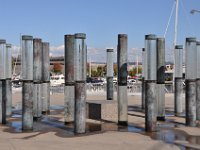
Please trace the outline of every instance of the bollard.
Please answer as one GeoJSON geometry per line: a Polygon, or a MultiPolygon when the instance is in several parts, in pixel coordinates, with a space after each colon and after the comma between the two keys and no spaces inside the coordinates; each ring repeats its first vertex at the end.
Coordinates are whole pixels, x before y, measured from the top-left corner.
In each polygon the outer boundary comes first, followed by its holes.
{"type": "Polygon", "coordinates": [[[42,76],[42,40],[40,39],[33,39],[33,80],[34,84],[33,95],[33,113],[34,119],[40,118],[42,115],[42,109],[41,94],[41,90],[42,82],[41,84],[42,76]]]}
{"type": "Polygon", "coordinates": [[[159,120],[164,121],[165,119],[165,39],[163,38],[157,38],[157,93],[158,91],[157,96],[157,120],[159,120]]]}
{"type": "Polygon", "coordinates": [[[197,45],[197,73],[196,88],[196,95],[197,93],[196,98],[196,111],[197,115],[196,113],[197,120],[200,120],[200,43],[198,40],[197,45]]]}
{"type": "Polygon", "coordinates": [[[175,99],[174,108],[175,116],[181,116],[182,111],[183,113],[182,104],[182,97],[183,87],[182,74],[183,70],[182,72],[183,58],[183,46],[181,45],[176,45],[175,48],[175,76],[174,74],[175,78],[175,86],[174,101],[175,99]]]}
{"type": "Polygon", "coordinates": [[[12,83],[11,79],[12,77],[12,53],[11,44],[6,44],[6,50],[5,65],[7,69],[5,70],[6,72],[5,71],[6,81],[6,85],[5,83],[6,87],[6,116],[11,116],[12,112],[12,83]]]}
{"type": "Polygon", "coordinates": [[[41,94],[42,98],[41,100],[42,102],[42,114],[49,114],[50,110],[49,108],[50,106],[50,66],[49,49],[49,43],[47,42],[43,42],[42,45],[42,90],[41,88],[42,92],[42,96],[41,94]]]}
{"type": "Polygon", "coordinates": [[[87,51],[85,43],[86,35],[82,33],[77,33],[79,34],[75,34],[75,47],[76,45],[75,52],[75,133],[85,133],[86,121],[86,69],[87,55],[87,51]]]}
{"type": "Polygon", "coordinates": [[[22,38],[22,82],[23,80],[22,87],[22,129],[25,130],[32,130],[33,128],[33,38],[34,37],[30,36],[23,35],[22,38]]]}
{"type": "Polygon", "coordinates": [[[196,86],[197,68],[197,53],[196,38],[186,38],[186,94],[185,92],[186,96],[186,125],[189,126],[196,126],[196,86]]]}
{"type": "Polygon", "coordinates": [[[127,68],[127,51],[128,45],[127,38],[128,38],[126,34],[119,34],[118,37],[117,58],[118,72],[118,93],[117,91],[118,97],[117,96],[118,102],[118,124],[121,125],[125,125],[125,127],[128,123],[128,105],[127,88],[127,77],[128,73],[127,68]]]}
{"type": "Polygon", "coordinates": [[[141,108],[144,109],[145,109],[145,73],[146,75],[145,68],[146,64],[145,63],[145,48],[142,48],[142,92],[141,96],[142,100],[141,108]]]}
{"type": "Polygon", "coordinates": [[[75,57],[77,57],[76,53],[75,52],[75,36],[73,35],[65,35],[65,90],[64,88],[65,94],[65,103],[64,120],[66,124],[72,122],[74,122],[74,116],[75,110],[74,112],[75,102],[75,93],[74,89],[75,83],[74,78],[75,80],[75,72],[74,68],[75,62],[75,57]]]}
{"type": "Polygon", "coordinates": [[[107,49],[107,100],[113,100],[113,49],[107,49]]]}
{"type": "Polygon", "coordinates": [[[147,65],[145,68],[146,73],[145,80],[145,127],[146,131],[151,132],[156,131],[156,124],[157,110],[156,93],[156,89],[157,65],[157,44],[157,40],[156,35],[146,35],[145,38],[145,52],[146,50],[145,60],[147,64],[147,65]]]}

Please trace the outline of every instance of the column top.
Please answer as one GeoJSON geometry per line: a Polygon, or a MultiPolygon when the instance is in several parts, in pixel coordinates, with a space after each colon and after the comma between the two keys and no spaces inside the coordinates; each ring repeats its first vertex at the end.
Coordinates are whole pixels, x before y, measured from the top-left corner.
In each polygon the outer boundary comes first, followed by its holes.
{"type": "Polygon", "coordinates": [[[154,34],[148,34],[150,35],[145,35],[145,39],[148,40],[156,40],[156,35],[154,34]]]}
{"type": "Polygon", "coordinates": [[[188,37],[187,39],[186,37],[186,42],[196,42],[196,38],[194,37],[188,37]]]}
{"type": "Polygon", "coordinates": [[[110,48],[111,49],[107,49],[107,52],[113,52],[114,50],[110,48]]]}
{"type": "Polygon", "coordinates": [[[0,44],[6,44],[6,40],[2,39],[0,39],[0,44]]]}
{"type": "Polygon", "coordinates": [[[12,45],[10,44],[6,44],[6,45],[7,48],[11,48],[12,45]]]}
{"type": "Polygon", "coordinates": [[[33,40],[33,36],[27,35],[22,35],[22,40],[33,40]]]}
{"type": "Polygon", "coordinates": [[[40,38],[34,38],[33,40],[35,41],[42,42],[42,39],[40,38]]]}
{"type": "Polygon", "coordinates": [[[127,38],[128,35],[126,34],[118,34],[118,38],[125,37],[127,38]]]}
{"type": "Polygon", "coordinates": [[[86,34],[84,33],[76,33],[75,36],[76,39],[86,39],[86,34]]]}
{"type": "Polygon", "coordinates": [[[175,45],[175,49],[183,49],[183,45],[175,45]]]}
{"type": "Polygon", "coordinates": [[[164,41],[165,41],[165,38],[159,37],[158,36],[157,40],[164,41]]]}
{"type": "Polygon", "coordinates": [[[200,45],[200,41],[196,41],[196,44],[199,45],[200,45]]]}

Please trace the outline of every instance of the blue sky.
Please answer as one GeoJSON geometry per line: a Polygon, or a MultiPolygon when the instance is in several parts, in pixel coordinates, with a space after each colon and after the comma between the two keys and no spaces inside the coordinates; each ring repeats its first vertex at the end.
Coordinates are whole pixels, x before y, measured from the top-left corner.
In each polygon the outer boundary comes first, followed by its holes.
{"type": "MultiPolygon", "coordinates": [[[[129,54],[129,59],[134,62],[136,54],[140,55],[141,49],[144,45],[144,35],[153,33],[161,37],[163,37],[170,14],[174,1],[175,0],[0,0],[1,4],[0,34],[0,38],[6,39],[8,43],[14,44],[16,50],[19,46],[20,41],[19,38],[20,34],[25,34],[32,35],[35,37],[39,37],[46,41],[50,42],[51,48],[51,52],[55,55],[59,55],[63,53],[64,35],[82,32],[87,33],[87,44],[89,48],[88,53],[88,57],[91,57],[92,61],[99,61],[105,59],[105,50],[107,47],[111,47],[115,48],[117,44],[117,34],[122,33],[128,34],[129,54]]],[[[200,12],[193,15],[190,14],[191,9],[200,9],[200,0],[180,0],[178,39],[178,44],[184,44],[185,40],[185,37],[194,36],[200,39],[200,12]]],[[[174,14],[166,36],[166,58],[170,60],[171,50],[174,34],[174,14]]]]}

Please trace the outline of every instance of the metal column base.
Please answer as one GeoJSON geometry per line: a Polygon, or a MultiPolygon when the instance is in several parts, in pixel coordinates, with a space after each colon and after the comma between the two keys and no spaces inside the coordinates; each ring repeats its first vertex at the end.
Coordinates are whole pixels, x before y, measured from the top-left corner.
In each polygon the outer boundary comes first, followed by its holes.
{"type": "Polygon", "coordinates": [[[23,81],[22,90],[22,129],[25,130],[32,130],[33,128],[33,82],[31,81],[23,81]]]}
{"type": "Polygon", "coordinates": [[[6,114],[7,116],[11,116],[12,114],[12,83],[11,79],[6,79],[6,114]]]}
{"type": "Polygon", "coordinates": [[[186,80],[186,106],[185,104],[186,108],[186,125],[188,126],[195,127],[196,125],[196,80],[186,80]]]}
{"type": "Polygon", "coordinates": [[[121,125],[125,125],[125,127],[128,123],[128,102],[127,91],[127,87],[126,85],[122,86],[123,85],[118,85],[118,93],[117,91],[118,97],[118,124],[121,125]]]}
{"type": "Polygon", "coordinates": [[[33,86],[34,87],[33,92],[33,114],[34,120],[38,120],[38,117],[39,119],[42,115],[42,107],[41,94],[42,84],[40,83],[34,83],[33,86]]]}
{"type": "Polygon", "coordinates": [[[107,77],[107,100],[113,100],[113,77],[107,77]]]}
{"type": "Polygon", "coordinates": [[[50,107],[49,109],[50,105],[50,82],[46,81],[47,82],[43,82],[42,85],[42,114],[46,114],[45,115],[50,113],[50,107]]]}
{"type": "Polygon", "coordinates": [[[200,120],[200,79],[197,79],[196,82],[196,91],[197,89],[196,94],[197,94],[196,97],[196,111],[197,115],[196,113],[197,120],[200,120]]]}
{"type": "Polygon", "coordinates": [[[64,106],[64,120],[65,124],[66,124],[74,122],[74,112],[75,108],[74,110],[75,102],[75,97],[74,92],[75,94],[74,84],[70,85],[65,85],[65,90],[64,88],[65,93],[64,100],[65,101],[64,104],[65,108],[64,106]]]}
{"type": "Polygon", "coordinates": [[[157,116],[156,105],[157,107],[156,102],[157,104],[156,99],[156,85],[157,87],[156,81],[150,81],[146,80],[145,83],[145,105],[146,103],[145,108],[145,128],[147,132],[152,132],[156,131],[157,121],[157,116]]]}
{"type": "Polygon", "coordinates": [[[175,86],[174,101],[175,99],[174,104],[174,110],[175,116],[181,116],[182,112],[183,112],[182,103],[182,95],[183,83],[182,78],[175,78],[175,86]]]}
{"type": "Polygon", "coordinates": [[[75,86],[75,133],[85,133],[86,129],[86,85],[85,81],[76,81],[75,86]]]}
{"type": "Polygon", "coordinates": [[[165,84],[157,84],[157,120],[161,121],[165,121],[165,84]]]}

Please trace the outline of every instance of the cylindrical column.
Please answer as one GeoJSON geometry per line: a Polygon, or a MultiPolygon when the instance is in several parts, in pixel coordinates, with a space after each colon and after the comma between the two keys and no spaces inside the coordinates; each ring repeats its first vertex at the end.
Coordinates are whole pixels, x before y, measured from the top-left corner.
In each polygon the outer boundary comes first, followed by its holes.
{"type": "Polygon", "coordinates": [[[8,69],[6,65],[6,40],[0,39],[0,71],[1,69],[0,74],[0,80],[5,80],[6,78],[6,70],[8,69]]]}
{"type": "Polygon", "coordinates": [[[85,133],[85,131],[86,123],[85,125],[86,119],[86,101],[85,103],[86,99],[86,85],[85,81],[76,81],[75,86],[75,133],[85,133]]]}
{"type": "Polygon", "coordinates": [[[6,83],[5,85],[6,81],[6,40],[0,39],[0,80],[1,84],[0,89],[1,87],[0,92],[1,92],[0,95],[0,105],[1,103],[0,108],[1,106],[0,113],[0,117],[1,115],[0,120],[1,118],[0,123],[5,124],[6,124],[6,83]]]}
{"type": "Polygon", "coordinates": [[[107,49],[107,100],[113,100],[113,49],[107,49]]]}
{"type": "Polygon", "coordinates": [[[75,52],[75,36],[73,35],[65,35],[65,110],[64,117],[65,123],[67,123],[74,122],[75,104],[75,93],[74,89],[75,81],[75,69],[74,71],[75,65],[75,57],[77,57],[76,53],[75,52]]]}
{"type": "Polygon", "coordinates": [[[22,129],[24,130],[28,130],[33,129],[33,37],[24,35],[23,37],[22,35],[22,79],[23,83],[22,88],[22,129]]]}
{"type": "Polygon", "coordinates": [[[6,114],[7,116],[11,116],[12,112],[12,84],[11,80],[12,76],[12,53],[11,44],[6,44],[6,51],[5,64],[6,68],[7,68],[5,73],[6,75],[6,114]]]}
{"type": "Polygon", "coordinates": [[[158,92],[157,97],[157,120],[165,120],[165,89],[164,91],[165,87],[165,39],[163,38],[157,38],[157,88],[158,92]]]}
{"type": "Polygon", "coordinates": [[[196,89],[196,95],[197,93],[196,98],[196,109],[197,115],[196,113],[197,119],[198,120],[200,120],[200,41],[198,41],[197,44],[197,74],[196,89]]]}
{"type": "Polygon", "coordinates": [[[75,35],[75,59],[74,57],[75,65],[75,80],[78,81],[83,79],[86,80],[86,72],[87,62],[86,64],[87,60],[87,51],[85,42],[86,34],[82,33],[78,33],[76,34],[75,35]]]}
{"type": "Polygon", "coordinates": [[[24,83],[23,81],[22,90],[22,95],[23,99],[22,104],[22,129],[25,130],[29,130],[33,129],[33,85],[32,81],[28,82],[30,81],[25,81],[24,83]]]}
{"type": "Polygon", "coordinates": [[[145,48],[142,48],[142,95],[141,93],[142,103],[141,108],[144,109],[145,109],[145,73],[146,75],[145,68],[145,64],[146,66],[145,61],[145,48]]]}
{"type": "Polygon", "coordinates": [[[50,110],[49,111],[50,101],[50,66],[49,49],[49,43],[47,42],[43,42],[42,45],[42,113],[44,114],[48,114],[50,110]]]}
{"type": "Polygon", "coordinates": [[[75,42],[76,48],[75,53],[76,51],[75,62],[75,73],[76,71],[75,80],[76,80],[75,85],[75,132],[78,133],[85,133],[86,114],[86,74],[86,69],[87,55],[87,51],[85,42],[86,36],[84,33],[77,33],[79,34],[75,34],[75,42]]]}
{"type": "Polygon", "coordinates": [[[118,124],[123,125],[127,125],[128,123],[128,105],[127,88],[127,77],[128,73],[127,68],[127,58],[128,40],[128,36],[125,34],[119,34],[118,37],[117,58],[118,72],[118,93],[117,91],[118,97],[117,96],[118,102],[118,124]]]}
{"type": "Polygon", "coordinates": [[[183,75],[182,76],[183,68],[182,70],[183,64],[183,46],[181,45],[176,45],[175,48],[175,53],[174,51],[175,57],[175,76],[174,74],[175,78],[175,86],[174,101],[175,99],[174,108],[175,116],[180,116],[183,110],[182,109],[182,97],[183,83],[182,79],[183,75]]]}
{"type": "Polygon", "coordinates": [[[145,76],[145,130],[149,132],[156,131],[156,125],[157,109],[156,94],[156,89],[157,67],[157,40],[156,35],[146,35],[145,38],[145,47],[146,55],[145,59],[147,63],[146,70],[147,76],[145,76]]]}
{"type": "Polygon", "coordinates": [[[186,125],[191,126],[196,126],[196,86],[197,68],[197,53],[196,38],[186,38],[186,106],[186,125]]]}
{"type": "Polygon", "coordinates": [[[36,119],[42,115],[42,107],[41,94],[41,90],[42,82],[41,84],[42,78],[42,40],[40,39],[33,39],[33,80],[34,84],[33,97],[33,115],[35,118],[36,119]]]}

